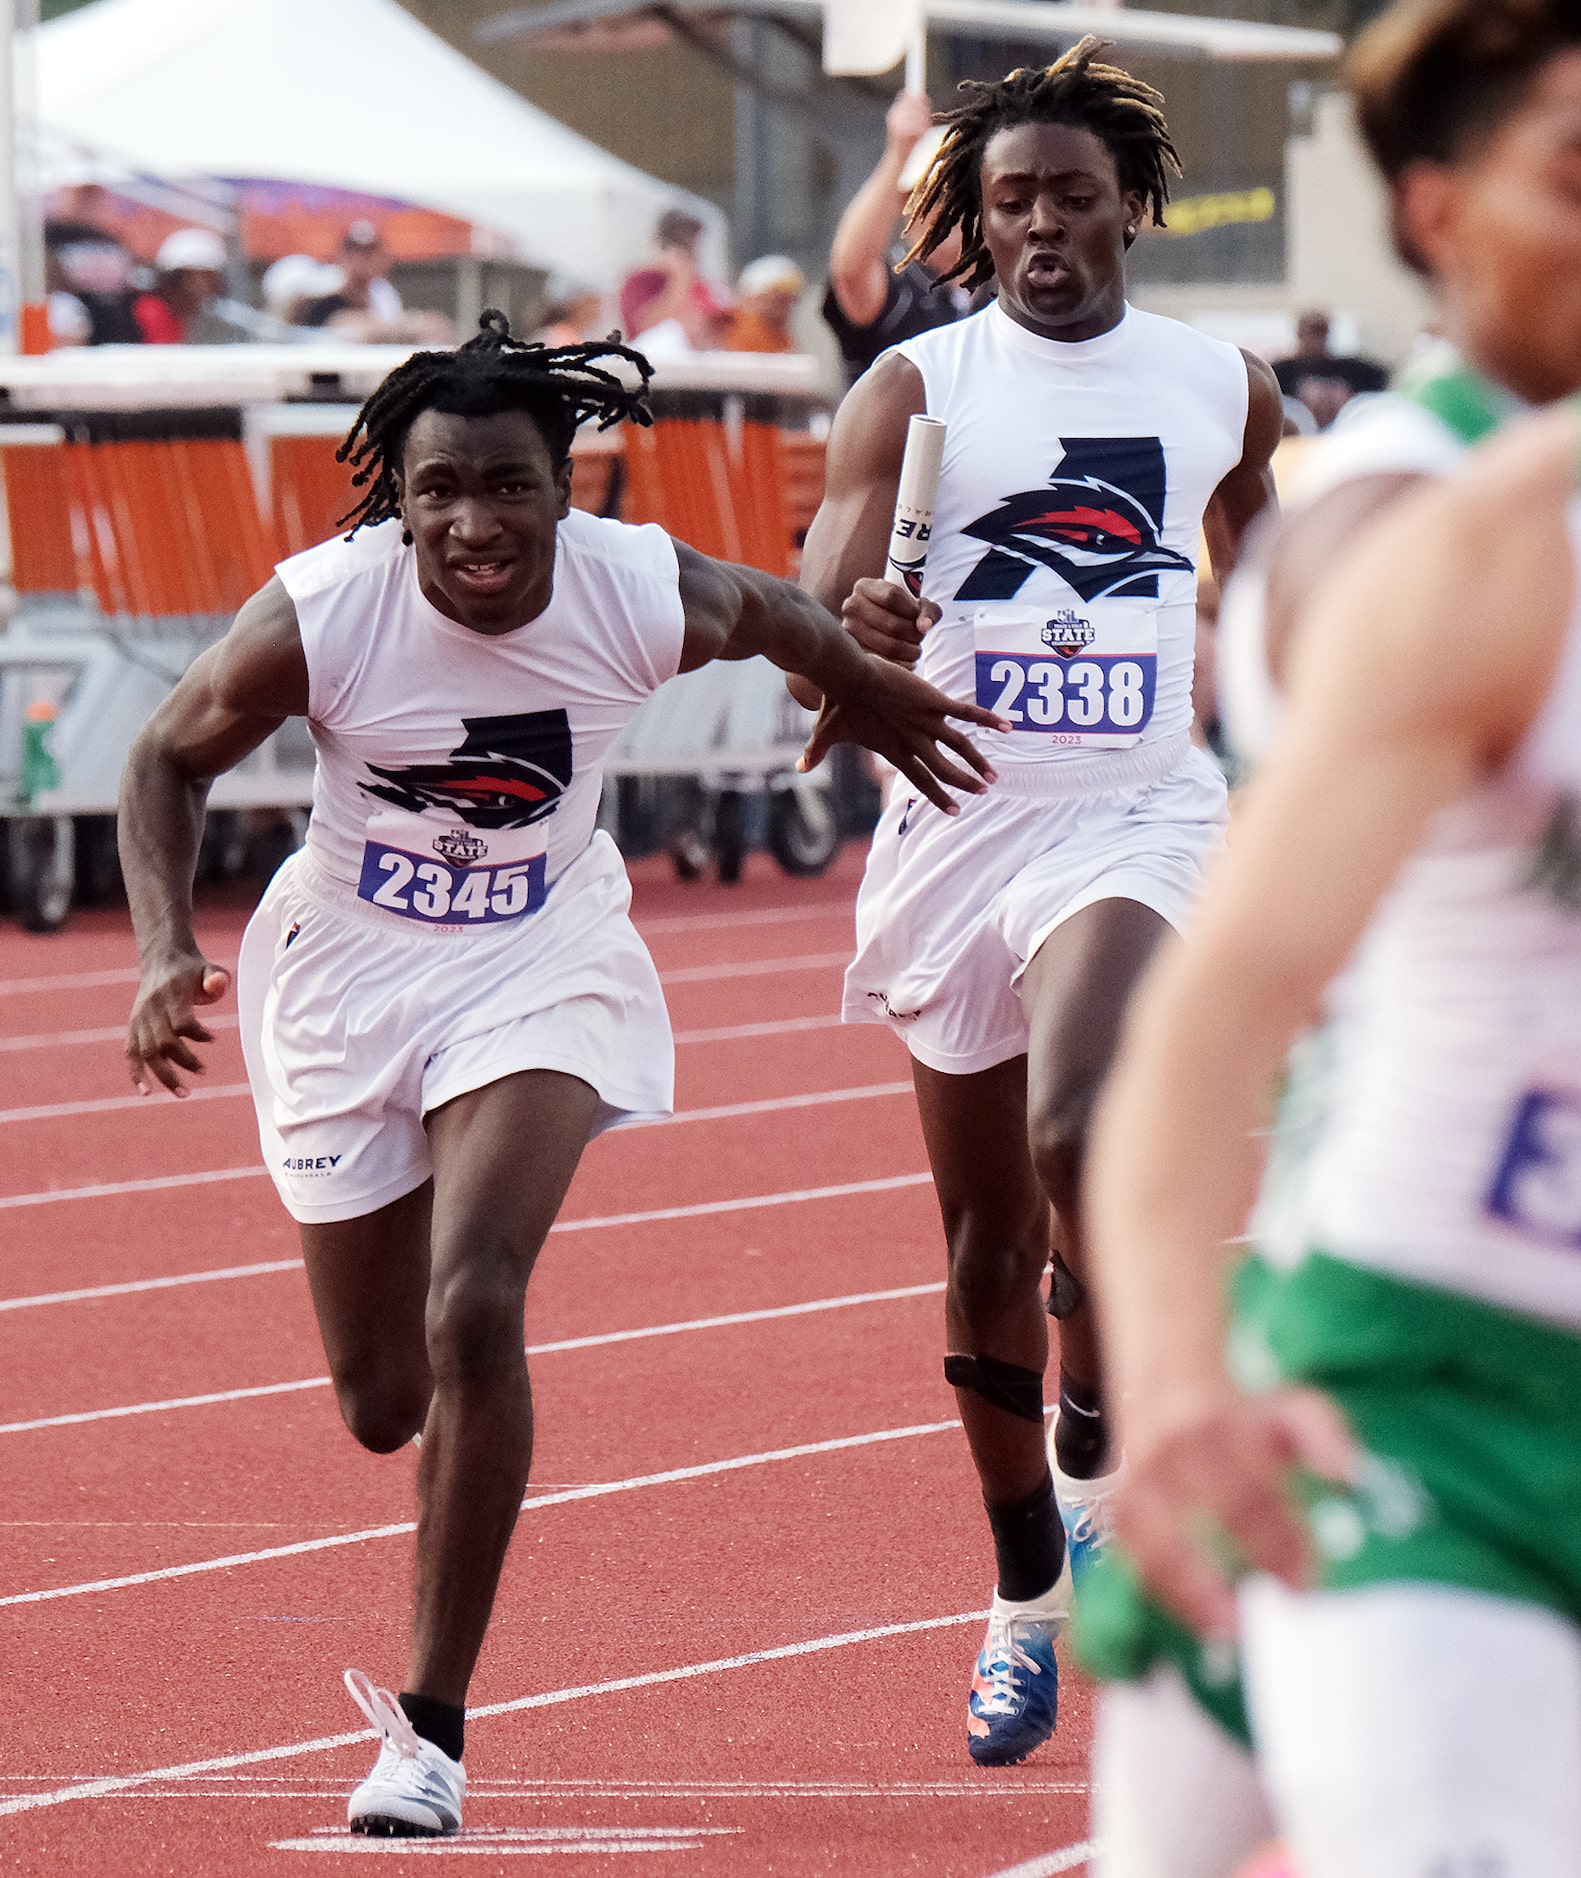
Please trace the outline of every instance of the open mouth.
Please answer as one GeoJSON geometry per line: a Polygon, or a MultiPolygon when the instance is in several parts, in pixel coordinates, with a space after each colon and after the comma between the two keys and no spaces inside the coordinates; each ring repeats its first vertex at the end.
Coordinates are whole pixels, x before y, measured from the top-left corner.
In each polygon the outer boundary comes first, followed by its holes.
{"type": "Polygon", "coordinates": [[[480,560],[455,561],[450,564],[449,571],[454,583],[469,593],[480,596],[495,594],[505,589],[512,579],[514,564],[511,560],[480,560]]]}
{"type": "Polygon", "coordinates": [[[1043,288],[1064,286],[1071,278],[1071,269],[1063,259],[1050,255],[1035,255],[1027,262],[1026,277],[1030,284],[1043,288]]]}

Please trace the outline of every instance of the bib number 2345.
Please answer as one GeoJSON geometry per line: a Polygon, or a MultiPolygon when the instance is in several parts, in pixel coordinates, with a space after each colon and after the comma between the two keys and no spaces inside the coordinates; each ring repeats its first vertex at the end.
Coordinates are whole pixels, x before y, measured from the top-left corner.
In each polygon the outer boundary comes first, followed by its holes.
{"type": "Polygon", "coordinates": [[[519,833],[512,850],[494,852],[498,840],[466,830],[425,827],[394,829],[369,825],[357,893],[369,904],[421,924],[452,927],[490,924],[518,919],[538,910],[546,896],[546,859],[541,840],[528,839],[539,851],[523,853],[519,833]]]}

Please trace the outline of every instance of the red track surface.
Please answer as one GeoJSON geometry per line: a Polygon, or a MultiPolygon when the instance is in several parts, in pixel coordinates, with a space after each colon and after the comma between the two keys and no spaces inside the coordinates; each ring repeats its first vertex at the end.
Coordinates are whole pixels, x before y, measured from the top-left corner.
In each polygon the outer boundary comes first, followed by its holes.
{"type": "MultiPolygon", "coordinates": [[[[129,1104],[116,1034],[129,1005],[131,949],[124,916],[85,916],[55,940],[0,930],[0,1618],[7,1697],[0,1763],[0,1869],[18,1872],[208,1875],[325,1870],[325,1858],[469,1856],[468,1873],[557,1852],[663,1874],[825,1873],[980,1878],[1036,1860],[1025,1876],[1086,1866],[1043,1857],[1083,1840],[1086,1814],[1087,1691],[1067,1675],[1060,1736],[1022,1769],[980,1772],[966,1758],[963,1703],[981,1625],[993,1574],[977,1491],[940,1368],[940,1231],[924,1164],[902,1050],[882,1032],[825,1025],[687,1042],[692,1033],[833,1016],[857,870],[851,856],[825,881],[793,884],[764,864],[737,890],[678,886],[654,865],[638,869],[637,916],[669,985],[683,1113],[848,1090],[856,1095],[607,1136],[588,1153],[564,1221],[688,1208],[680,1217],[577,1227],[551,1238],[527,1300],[530,1346],[674,1325],[670,1332],[535,1354],[535,1500],[600,1482],[620,1487],[524,1511],[473,1693],[469,1730],[467,1831],[460,1842],[345,1842],[343,1800],[371,1758],[360,1724],[338,1681],[349,1662],[394,1685],[403,1669],[411,1540],[414,1500],[410,1455],[376,1459],[357,1449],[337,1419],[299,1269],[5,1308],[3,1301],[295,1260],[295,1231],[260,1171],[197,1185],[179,1176],[258,1167],[250,1103],[241,1095],[129,1104]],[[28,1429],[19,1424],[242,1390],[270,1393],[28,1429]],[[914,1294],[713,1326],[701,1320],[898,1290],[914,1294]],[[910,1623],[931,1627],[854,1644],[841,1638],[910,1623]],[[894,1178],[876,1191],[786,1198],[894,1178]],[[757,1195],[769,1204],[690,1211],[757,1195]]],[[[233,959],[244,914],[216,907],[202,921],[210,955],[233,959]]],[[[208,1054],[210,1089],[244,1080],[233,1027],[208,1054]]]]}

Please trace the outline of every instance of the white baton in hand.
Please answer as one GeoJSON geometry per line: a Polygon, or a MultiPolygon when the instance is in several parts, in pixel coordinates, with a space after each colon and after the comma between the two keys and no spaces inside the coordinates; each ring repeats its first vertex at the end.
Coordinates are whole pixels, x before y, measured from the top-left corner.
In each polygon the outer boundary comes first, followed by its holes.
{"type": "Polygon", "coordinates": [[[920,599],[931,532],[947,425],[942,419],[917,414],[910,418],[884,578],[920,599]]]}

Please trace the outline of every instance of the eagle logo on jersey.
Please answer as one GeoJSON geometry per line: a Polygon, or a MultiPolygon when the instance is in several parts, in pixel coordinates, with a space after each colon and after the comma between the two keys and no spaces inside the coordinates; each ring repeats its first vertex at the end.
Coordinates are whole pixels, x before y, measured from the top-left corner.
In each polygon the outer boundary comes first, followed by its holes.
{"type": "Polygon", "coordinates": [[[1052,570],[1086,603],[1102,597],[1158,598],[1158,572],[1195,569],[1192,559],[1160,545],[1167,485],[1163,445],[1155,438],[1063,438],[1063,454],[1046,487],[1009,496],[994,509],[961,531],[990,545],[954,596],[961,601],[1007,600],[1015,597],[1039,565],[1052,570]]]}
{"type": "Polygon", "coordinates": [[[369,764],[370,772],[381,781],[360,784],[369,794],[413,814],[437,807],[448,808],[471,827],[496,830],[525,828],[553,812],[573,775],[573,745],[568,717],[563,708],[515,715],[463,719],[464,738],[446,762],[391,769],[369,764]]]}

